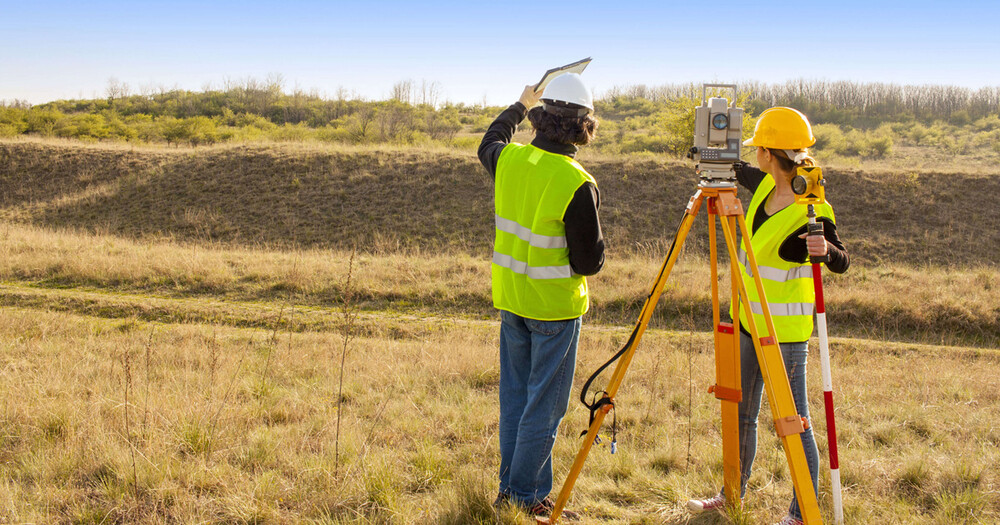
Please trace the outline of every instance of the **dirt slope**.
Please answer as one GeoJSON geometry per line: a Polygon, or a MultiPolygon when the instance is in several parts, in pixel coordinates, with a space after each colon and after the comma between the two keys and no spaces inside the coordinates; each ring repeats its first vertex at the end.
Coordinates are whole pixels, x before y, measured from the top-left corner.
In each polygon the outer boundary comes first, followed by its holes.
{"type": "MultiPolygon", "coordinates": [[[[362,150],[299,145],[277,146],[235,146],[190,150],[144,149],[41,142],[0,142],[0,217],[42,225],[96,230],[133,237],[160,236],[238,244],[342,247],[354,244],[367,251],[406,248],[488,251],[492,238],[492,181],[473,153],[408,149],[362,150]]],[[[906,260],[916,264],[993,264],[993,252],[1000,243],[1000,177],[942,173],[876,173],[828,169],[828,195],[837,210],[839,227],[856,261],[906,260]]],[[[638,158],[587,161],[583,162],[599,182],[602,198],[602,219],[608,244],[614,250],[644,247],[657,249],[670,240],[695,183],[691,167],[675,161],[638,158]]],[[[703,246],[703,220],[692,236],[692,246],[703,246]]]]}

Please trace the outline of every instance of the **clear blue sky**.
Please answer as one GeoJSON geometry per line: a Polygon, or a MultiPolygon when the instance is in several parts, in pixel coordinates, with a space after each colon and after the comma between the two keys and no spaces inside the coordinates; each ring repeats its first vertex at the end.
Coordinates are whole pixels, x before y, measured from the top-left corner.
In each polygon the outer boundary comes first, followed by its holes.
{"type": "Polygon", "coordinates": [[[796,78],[891,82],[899,84],[949,84],[976,88],[1000,85],[1000,1],[848,0],[837,2],[718,1],[600,2],[350,1],[141,1],[0,1],[0,99],[23,99],[36,103],[57,99],[102,96],[112,76],[137,91],[141,86],[160,86],[199,90],[228,80],[282,74],[287,89],[301,88],[332,96],[339,86],[369,99],[386,99],[394,82],[407,79],[440,83],[444,100],[503,104],[516,99],[525,84],[535,82],[545,69],[587,56],[596,59],[584,75],[598,94],[615,85],[750,80],[777,82],[796,78]]]}

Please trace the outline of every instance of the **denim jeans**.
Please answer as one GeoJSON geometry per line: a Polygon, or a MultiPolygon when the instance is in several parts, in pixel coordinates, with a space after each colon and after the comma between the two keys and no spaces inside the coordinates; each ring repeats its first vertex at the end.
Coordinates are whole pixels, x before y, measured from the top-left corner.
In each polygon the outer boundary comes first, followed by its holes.
{"type": "Polygon", "coordinates": [[[501,493],[507,495],[517,503],[527,506],[533,505],[548,496],[552,488],[552,450],[560,423],[567,410],[575,367],[577,348],[582,322],[580,318],[564,321],[540,321],[526,318],[501,310],[499,401],[500,405],[499,438],[501,457],[499,476],[501,493]]]}
{"type": "MultiPolygon", "coordinates": [[[[739,407],[740,433],[741,496],[745,494],[747,482],[750,476],[757,449],[757,424],[764,384],[752,337],[741,332],[740,346],[741,354],[741,378],[743,397],[739,407]]],[[[780,347],[798,415],[809,420],[806,381],[806,367],[808,351],[807,341],[799,343],[781,343],[780,347]]],[[[810,427],[800,434],[814,489],[818,495],[818,451],[810,424],[810,427]]],[[[788,512],[793,518],[802,519],[796,496],[793,488],[793,496],[788,512]]]]}

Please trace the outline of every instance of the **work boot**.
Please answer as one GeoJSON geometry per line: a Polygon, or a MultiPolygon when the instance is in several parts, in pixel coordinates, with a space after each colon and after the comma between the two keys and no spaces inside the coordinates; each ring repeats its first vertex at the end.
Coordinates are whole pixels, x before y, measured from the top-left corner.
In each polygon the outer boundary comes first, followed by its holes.
{"type": "Polygon", "coordinates": [[[510,499],[510,495],[505,493],[500,492],[497,496],[495,500],[492,505],[494,509],[499,510],[501,506],[508,502],[510,499]]]}
{"type": "Polygon", "coordinates": [[[783,519],[774,525],[804,525],[804,522],[802,520],[794,518],[787,514],[783,519]]]}
{"type": "Polygon", "coordinates": [[[724,494],[719,494],[711,498],[699,500],[695,499],[687,501],[687,508],[693,513],[700,513],[712,510],[721,509],[726,505],[726,500],[724,494]]]}
{"type": "MultiPolygon", "coordinates": [[[[534,516],[549,517],[556,504],[548,497],[547,497],[542,500],[527,510],[529,514],[534,516]]],[[[582,519],[578,513],[564,509],[561,514],[562,518],[571,521],[579,521],[582,519]]]]}

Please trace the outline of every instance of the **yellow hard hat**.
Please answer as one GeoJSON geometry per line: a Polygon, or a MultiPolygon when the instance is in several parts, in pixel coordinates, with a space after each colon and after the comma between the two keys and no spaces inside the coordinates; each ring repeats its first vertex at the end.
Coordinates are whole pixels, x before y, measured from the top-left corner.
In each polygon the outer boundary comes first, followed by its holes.
{"type": "Polygon", "coordinates": [[[743,142],[743,146],[759,146],[767,148],[795,150],[811,147],[816,141],[811,129],[811,125],[805,115],[794,109],[786,107],[774,107],[763,112],[757,120],[753,137],[743,142]]]}

